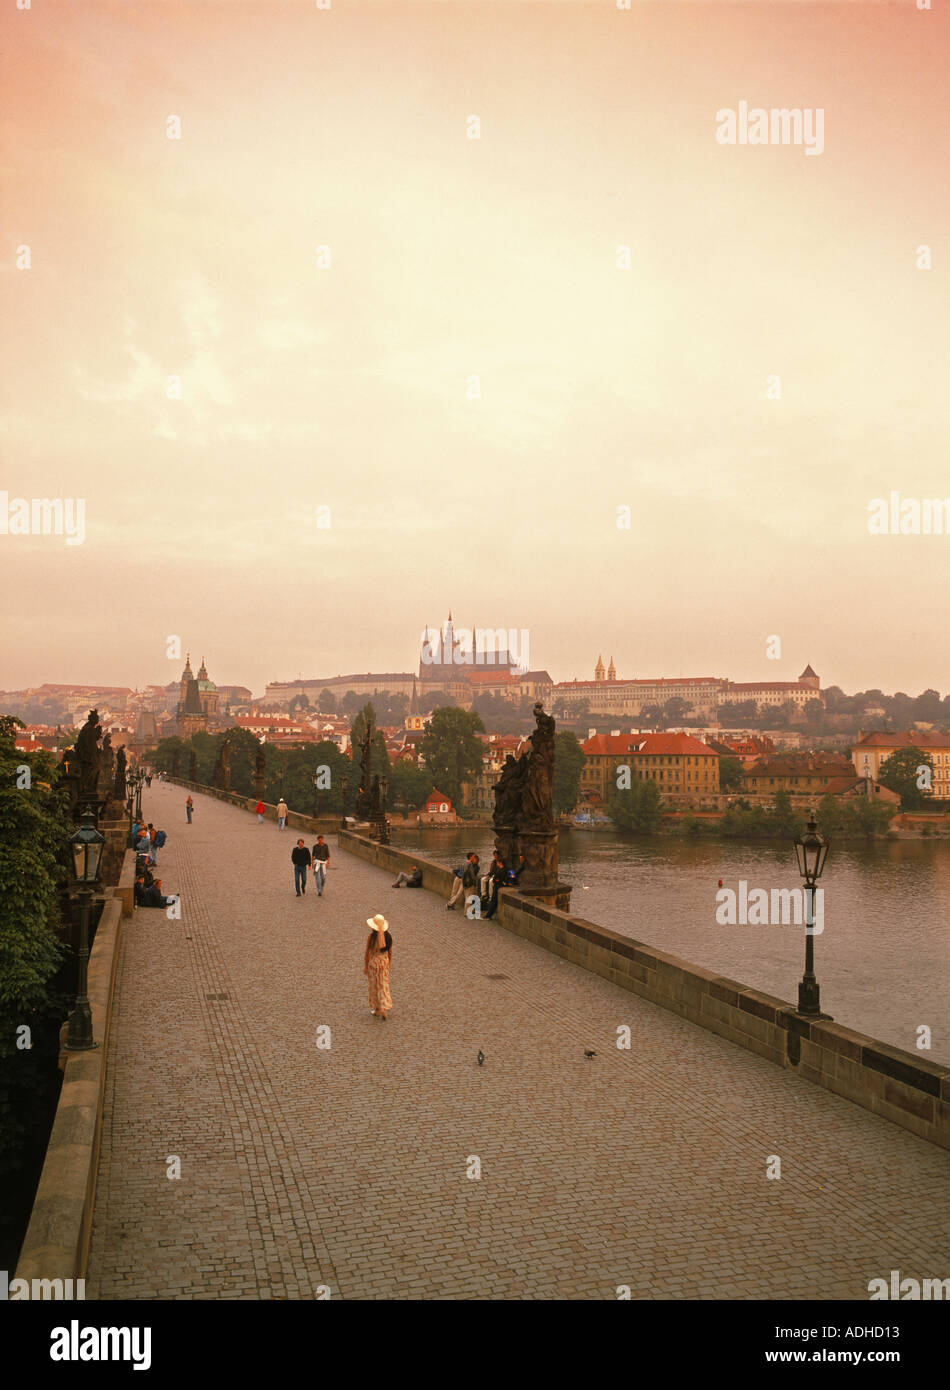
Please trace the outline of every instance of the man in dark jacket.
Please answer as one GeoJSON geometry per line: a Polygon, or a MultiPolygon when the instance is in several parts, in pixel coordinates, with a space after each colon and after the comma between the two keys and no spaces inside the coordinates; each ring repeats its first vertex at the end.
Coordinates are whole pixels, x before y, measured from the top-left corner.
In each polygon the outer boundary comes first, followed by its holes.
{"type": "Polygon", "coordinates": [[[292,859],[294,870],[295,887],[297,896],[305,895],[307,871],[312,861],[310,852],[306,848],[302,837],[292,851],[292,859]]]}
{"type": "Polygon", "coordinates": [[[506,866],[500,855],[496,852],[489,874],[488,883],[488,897],[487,910],[483,911],[482,916],[486,919],[492,919],[497,909],[499,890],[508,883],[506,866]]]}
{"type": "Polygon", "coordinates": [[[400,872],[392,886],[398,888],[404,885],[409,888],[421,888],[423,876],[421,870],[417,865],[413,865],[412,871],[409,875],[404,872],[400,872]]]}
{"type": "Polygon", "coordinates": [[[322,835],[318,835],[317,841],[312,850],[312,860],[318,896],[322,896],[322,892],[325,885],[330,851],[322,835]]]}

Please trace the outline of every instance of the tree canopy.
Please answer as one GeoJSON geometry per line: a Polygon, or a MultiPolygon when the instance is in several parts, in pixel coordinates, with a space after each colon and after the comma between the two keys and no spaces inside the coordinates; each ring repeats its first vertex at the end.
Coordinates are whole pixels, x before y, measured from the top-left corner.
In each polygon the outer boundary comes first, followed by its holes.
{"type": "Polygon", "coordinates": [[[462,782],[472,782],[482,770],[484,746],[476,734],[484,731],[484,724],[477,712],[447,707],[434,709],[419,750],[436,788],[448,795],[454,804],[460,804],[462,782]]]}
{"type": "Polygon", "coordinates": [[[928,797],[924,794],[933,784],[933,758],[921,749],[913,746],[897,749],[891,753],[881,765],[878,775],[878,783],[901,795],[901,809],[906,810],[919,809],[926,804],[928,797]]]}
{"type": "Polygon", "coordinates": [[[65,794],[55,788],[54,759],[47,753],[27,754],[14,748],[19,719],[0,715],[0,921],[0,1188],[4,1193],[0,1223],[0,1247],[5,1253],[24,1203],[38,1143],[45,1147],[48,1113],[58,1091],[58,1030],[66,1008],[55,978],[66,955],[56,933],[59,917],[58,889],[63,877],[68,835],[75,829],[68,819],[65,794]]]}
{"type": "Polygon", "coordinates": [[[579,798],[581,774],[585,763],[585,755],[575,734],[571,731],[559,730],[555,736],[553,787],[554,811],[556,815],[573,810],[579,798]]]}

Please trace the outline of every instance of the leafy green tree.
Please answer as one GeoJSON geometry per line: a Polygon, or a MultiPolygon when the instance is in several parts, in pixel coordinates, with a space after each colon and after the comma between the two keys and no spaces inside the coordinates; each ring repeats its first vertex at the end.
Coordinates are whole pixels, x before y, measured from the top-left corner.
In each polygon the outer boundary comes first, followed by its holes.
{"type": "Polygon", "coordinates": [[[310,710],[310,701],[308,696],[304,693],[300,693],[293,697],[289,703],[288,712],[290,717],[293,719],[299,710],[310,710]]]}
{"type": "Polygon", "coordinates": [[[427,768],[419,768],[409,759],[398,759],[392,764],[389,775],[389,805],[394,808],[402,806],[407,811],[421,807],[430,791],[434,788],[433,778],[427,768]]]}
{"type": "MultiPolygon", "coordinates": [[[[217,735],[202,731],[192,735],[187,745],[187,753],[194,751],[196,756],[197,772],[196,780],[200,785],[210,786],[214,769],[218,759],[218,754],[223,735],[217,735]]],[[[181,770],[186,773],[188,769],[184,765],[181,770]]]]}
{"type": "Polygon", "coordinates": [[[335,714],[338,709],[338,704],[336,698],[328,688],[324,688],[319,694],[317,708],[320,713],[331,714],[335,714]]]}
{"type": "Polygon", "coordinates": [[[533,716],[533,700],[525,698],[518,702],[511,701],[502,696],[489,693],[482,693],[473,701],[472,709],[479,714],[487,730],[493,733],[504,735],[523,735],[532,732],[535,726],[533,716]]]}
{"type": "Polygon", "coordinates": [[[722,756],[719,761],[719,774],[721,791],[740,789],[742,785],[742,763],[739,758],[726,756],[722,756]]]}
{"type": "Polygon", "coordinates": [[[447,707],[441,707],[434,710],[425,731],[420,750],[421,756],[436,788],[448,795],[454,804],[461,803],[461,783],[473,781],[482,770],[484,746],[476,734],[485,731],[483,722],[477,712],[447,707]]]}
{"type": "Polygon", "coordinates": [[[15,749],[16,731],[23,723],[7,715],[0,717],[0,894],[0,1188],[5,1196],[0,1208],[0,1253],[8,1269],[15,1268],[17,1248],[32,1194],[32,1181],[43,1154],[60,1081],[57,1068],[58,1032],[66,1008],[54,978],[66,955],[55,934],[59,920],[58,891],[70,826],[63,794],[54,787],[54,759],[47,753],[27,754],[15,749]],[[26,1039],[23,1028],[30,1029],[29,1046],[16,1045],[26,1039]]]}
{"type": "Polygon", "coordinates": [[[577,803],[580,793],[581,773],[585,763],[585,755],[574,732],[561,730],[555,734],[553,789],[554,811],[556,815],[573,810],[577,803]]]}
{"type": "Polygon", "coordinates": [[[817,698],[808,700],[804,708],[804,716],[806,725],[809,730],[815,732],[823,729],[825,724],[825,709],[821,701],[817,698]]]}
{"type": "Polygon", "coordinates": [[[418,707],[421,714],[428,714],[438,707],[457,707],[457,701],[451,696],[441,691],[431,692],[423,692],[418,695],[418,707]]]}
{"type": "Polygon", "coordinates": [[[691,705],[681,697],[671,697],[664,704],[662,708],[663,719],[666,725],[677,724],[682,724],[691,710],[691,705]]]}
{"type": "Polygon", "coordinates": [[[219,746],[227,736],[230,750],[230,790],[248,797],[255,794],[254,779],[258,752],[261,746],[256,736],[249,731],[235,726],[226,733],[217,736],[219,746]]]}
{"type": "Polygon", "coordinates": [[[659,826],[661,794],[658,785],[652,779],[642,779],[635,773],[630,788],[616,791],[608,800],[607,813],[620,828],[648,834],[659,826]]]}
{"type": "Polygon", "coordinates": [[[179,752],[179,775],[187,776],[188,756],[188,749],[183,739],[177,735],[162,739],[151,757],[151,764],[156,771],[172,772],[174,753],[179,752]]]}
{"type": "Polygon", "coordinates": [[[775,793],[774,804],[771,814],[772,829],[776,836],[787,836],[792,839],[798,832],[801,824],[801,816],[793,810],[790,796],[787,790],[781,789],[775,793]]]}
{"type": "Polygon", "coordinates": [[[324,815],[333,814],[342,814],[344,808],[342,782],[344,775],[349,780],[352,773],[352,764],[348,756],[342,753],[336,743],[329,740],[325,740],[311,746],[308,755],[310,762],[310,778],[316,769],[327,769],[319,774],[321,780],[329,780],[329,787],[317,789],[314,803],[317,814],[324,815]]]}
{"type": "Polygon", "coordinates": [[[766,837],[767,833],[766,813],[760,805],[751,806],[748,801],[739,801],[728,808],[721,820],[719,826],[720,834],[727,838],[753,839],[766,837]]]}
{"type": "Polygon", "coordinates": [[[827,793],[821,800],[816,812],[821,834],[848,837],[864,836],[870,838],[885,833],[896,809],[891,805],[862,796],[844,800],[827,793]]]}
{"type": "Polygon", "coordinates": [[[933,786],[933,758],[921,749],[914,746],[895,750],[882,764],[877,779],[880,784],[901,795],[901,810],[919,810],[926,802],[925,789],[918,784],[922,780],[927,788],[933,786]]]}

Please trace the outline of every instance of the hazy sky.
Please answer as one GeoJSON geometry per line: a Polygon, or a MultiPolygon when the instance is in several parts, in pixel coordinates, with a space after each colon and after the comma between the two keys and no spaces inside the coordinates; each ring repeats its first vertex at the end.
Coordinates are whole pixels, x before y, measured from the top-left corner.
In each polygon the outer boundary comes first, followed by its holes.
{"type": "Polygon", "coordinates": [[[35,3],[2,7],[2,488],[12,497],[85,498],[86,540],[0,534],[3,631],[0,688],[66,679],[142,685],[181,674],[164,653],[171,633],[223,684],[415,666],[420,629],[452,608],[456,623],[529,629],[531,662],[559,679],[591,677],[598,651],[624,676],[723,675],[739,680],[795,678],[809,660],[826,685],[950,690],[950,664],[942,643],[950,536],[869,535],[871,498],[948,496],[948,98],[949,6],[760,4],[473,3],[164,3],[35,3]],[[718,144],[716,112],[740,105],[824,110],[824,147],[718,144]],[[768,636],[782,637],[783,660],[766,661],[768,636]],[[917,269],[918,246],[931,247],[932,270],[917,269]],[[769,375],[780,377],[781,399],[766,399],[769,375]],[[630,246],[630,270],[617,269],[617,247],[630,246]]]}

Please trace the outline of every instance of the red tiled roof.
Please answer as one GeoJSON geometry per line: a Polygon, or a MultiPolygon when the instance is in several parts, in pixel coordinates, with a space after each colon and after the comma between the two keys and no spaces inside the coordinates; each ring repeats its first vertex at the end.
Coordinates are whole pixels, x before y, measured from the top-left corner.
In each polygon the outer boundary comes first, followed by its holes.
{"type": "MultiPolygon", "coordinates": [[[[758,681],[754,682],[743,682],[739,683],[731,682],[727,683],[727,690],[731,691],[754,690],[798,690],[803,688],[804,683],[800,681],[782,682],[771,682],[758,681]]],[[[805,687],[815,693],[812,687],[805,687]]]]}
{"type": "Polygon", "coordinates": [[[891,748],[908,747],[928,747],[943,748],[950,747],[950,734],[918,731],[914,732],[873,732],[865,735],[853,745],[855,749],[873,747],[891,748]]]}
{"type": "Polygon", "coordinates": [[[670,734],[595,735],[580,745],[586,755],[616,755],[638,752],[642,755],[648,756],[674,754],[704,755],[708,757],[719,756],[705,744],[689,735],[680,733],[670,734]]]}

